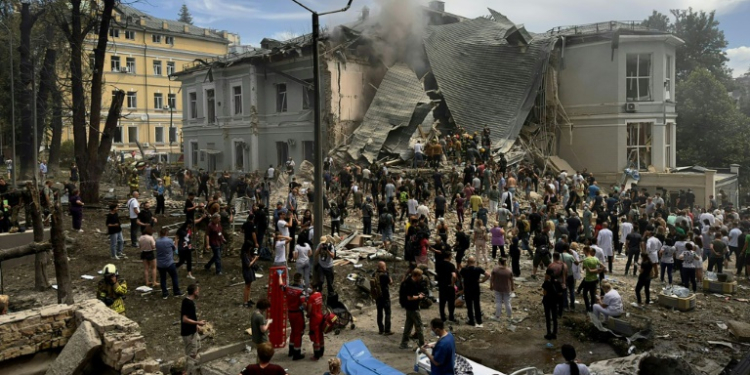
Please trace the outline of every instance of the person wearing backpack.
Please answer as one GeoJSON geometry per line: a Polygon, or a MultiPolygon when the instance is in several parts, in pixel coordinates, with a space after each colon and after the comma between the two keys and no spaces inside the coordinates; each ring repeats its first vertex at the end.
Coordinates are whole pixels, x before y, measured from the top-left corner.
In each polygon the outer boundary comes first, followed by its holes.
{"type": "Polygon", "coordinates": [[[363,233],[365,235],[372,235],[372,217],[374,213],[374,209],[372,205],[372,198],[368,196],[365,203],[362,208],[363,233]]]}
{"type": "Polygon", "coordinates": [[[393,282],[387,270],[386,262],[380,261],[377,266],[377,270],[372,276],[370,283],[371,296],[375,299],[377,311],[377,321],[379,334],[388,336],[393,335],[391,328],[391,305],[389,287],[393,282]]]}

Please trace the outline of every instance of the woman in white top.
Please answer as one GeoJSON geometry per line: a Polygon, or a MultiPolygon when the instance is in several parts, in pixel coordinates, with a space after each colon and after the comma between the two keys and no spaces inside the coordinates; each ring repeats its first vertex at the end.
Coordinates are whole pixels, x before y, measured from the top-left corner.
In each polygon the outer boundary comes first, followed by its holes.
{"type": "Polygon", "coordinates": [[[568,344],[564,344],[561,349],[562,354],[567,363],[557,365],[554,370],[553,375],[590,375],[589,369],[586,365],[577,363],[575,362],[576,356],[576,352],[574,347],[568,344]]]}
{"type": "Polygon", "coordinates": [[[613,289],[609,282],[602,282],[602,288],[605,293],[598,303],[593,306],[593,313],[598,319],[602,314],[604,317],[603,322],[606,322],[609,316],[618,317],[623,313],[623,306],[621,297],[617,291],[613,289]]]}
{"type": "Polygon", "coordinates": [[[296,266],[296,271],[304,276],[304,285],[306,288],[310,287],[310,271],[311,273],[310,259],[312,252],[310,244],[308,240],[305,236],[298,236],[298,240],[293,255],[296,266]]]}
{"type": "Polygon", "coordinates": [[[664,282],[665,270],[666,269],[669,284],[671,285],[673,281],[672,275],[673,271],[674,263],[674,257],[676,250],[673,240],[668,239],[664,242],[667,243],[659,250],[660,264],[660,279],[662,283],[664,282]]]}
{"type": "MultiPolygon", "coordinates": [[[[696,289],[696,277],[695,258],[698,257],[699,258],[698,254],[694,250],[694,246],[691,242],[684,243],[685,249],[681,256],[683,262],[682,266],[683,284],[684,287],[689,288],[689,284],[692,283],[692,288],[695,293],[696,289]]],[[[702,264],[699,266],[702,267],[702,264]]]]}
{"type": "Polygon", "coordinates": [[[292,239],[288,236],[284,236],[278,231],[276,232],[275,249],[275,253],[273,266],[287,266],[286,251],[286,244],[292,239]]]}

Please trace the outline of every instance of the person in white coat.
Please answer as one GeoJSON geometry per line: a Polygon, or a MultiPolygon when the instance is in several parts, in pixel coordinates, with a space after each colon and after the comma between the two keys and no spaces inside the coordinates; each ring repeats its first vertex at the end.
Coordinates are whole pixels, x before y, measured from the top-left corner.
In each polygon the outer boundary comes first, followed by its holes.
{"type": "Polygon", "coordinates": [[[611,275],[613,268],[614,250],[613,239],[613,235],[612,231],[608,227],[608,222],[602,223],[602,228],[599,232],[597,238],[597,244],[603,251],[608,263],[608,270],[611,275]]]}

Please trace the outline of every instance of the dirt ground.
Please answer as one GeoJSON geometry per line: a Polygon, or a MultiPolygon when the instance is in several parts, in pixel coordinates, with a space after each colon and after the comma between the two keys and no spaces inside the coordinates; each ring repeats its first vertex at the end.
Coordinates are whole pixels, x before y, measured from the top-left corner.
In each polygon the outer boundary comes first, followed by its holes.
{"type": "MultiPolygon", "coordinates": [[[[531,261],[524,258],[522,262],[522,277],[516,281],[516,297],[512,300],[514,317],[523,320],[512,327],[485,319],[484,329],[466,326],[466,309],[457,309],[457,316],[461,324],[452,326],[457,342],[458,352],[489,367],[508,373],[523,367],[534,366],[549,373],[560,360],[559,347],[566,342],[577,347],[580,360],[585,363],[626,355],[630,347],[626,340],[598,332],[586,320],[582,299],[579,295],[576,313],[565,313],[560,323],[559,337],[549,349],[546,340],[540,288],[542,282],[531,279],[531,261]]],[[[733,359],[739,359],[748,353],[748,345],[739,343],[722,325],[731,320],[749,321],[750,283],[740,280],[737,293],[730,296],[698,293],[696,310],[688,312],[679,312],[652,304],[642,311],[629,305],[635,301],[635,278],[622,276],[626,259],[617,257],[611,281],[622,296],[626,312],[645,316],[652,321],[653,339],[636,341],[634,353],[650,350],[680,356],[699,368],[722,368],[733,359]],[[731,342],[732,348],[719,345],[709,345],[708,341],[731,342]]],[[[134,290],[143,283],[143,268],[135,248],[125,248],[130,259],[115,261],[122,275],[128,282],[130,292],[125,302],[127,316],[139,323],[153,358],[165,361],[178,359],[183,353],[179,332],[180,298],[162,299],[159,290],[144,296],[134,290]]],[[[345,276],[352,272],[372,272],[376,262],[364,260],[361,270],[348,265],[336,267],[336,288],[357,319],[355,329],[329,336],[326,357],[335,356],[343,342],[362,338],[375,357],[404,372],[412,371],[414,356],[412,352],[398,349],[404,314],[397,302],[393,302],[393,329],[396,335],[388,337],[377,335],[374,310],[368,296],[357,289],[345,276]]],[[[204,272],[201,267],[210,257],[194,257],[196,262],[194,273],[201,285],[202,295],[198,303],[198,316],[212,323],[217,331],[215,337],[204,342],[204,349],[220,346],[248,339],[245,329],[249,327],[249,317],[252,310],[240,307],[242,296],[240,261],[236,254],[223,261],[225,275],[219,276],[204,272]]],[[[95,297],[95,289],[101,267],[110,262],[104,210],[84,210],[84,233],[67,233],[76,243],[69,249],[70,269],[76,301],[95,297]],[[83,280],[80,275],[94,275],[96,280],[83,280]]],[[[56,291],[33,292],[33,264],[21,264],[10,269],[4,268],[5,293],[11,296],[11,309],[15,310],[56,303],[56,291]]],[[[289,369],[290,373],[322,373],[326,367],[324,362],[288,361],[285,350],[274,359],[289,369]]],[[[220,360],[210,366],[230,374],[249,360],[249,356],[237,355],[220,360]]],[[[482,296],[482,311],[488,319],[495,309],[487,284],[482,296]]],[[[252,298],[256,300],[265,293],[266,275],[253,284],[252,298]]],[[[403,275],[404,263],[389,262],[389,268],[396,280],[403,275]]],[[[422,313],[424,323],[439,315],[436,304],[422,313]]],[[[658,280],[653,280],[651,288],[653,301],[663,285],[658,280]]],[[[178,271],[183,290],[190,282],[183,267],[178,271]]],[[[183,218],[167,216],[159,219],[161,225],[178,222],[183,218]]],[[[308,354],[312,351],[309,339],[305,336],[304,345],[308,354]]],[[[127,211],[121,211],[122,222],[127,223],[127,211]]],[[[391,296],[397,296],[397,287],[394,283],[391,296]]],[[[356,217],[346,223],[356,227],[356,217]]],[[[54,271],[51,265],[47,272],[54,278],[54,271]]],[[[127,240],[129,232],[125,228],[124,233],[127,240]]]]}

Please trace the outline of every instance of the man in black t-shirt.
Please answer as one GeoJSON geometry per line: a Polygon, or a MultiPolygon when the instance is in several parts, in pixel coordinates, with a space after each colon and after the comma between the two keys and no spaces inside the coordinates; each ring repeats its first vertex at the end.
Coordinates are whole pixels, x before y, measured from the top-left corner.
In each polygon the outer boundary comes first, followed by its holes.
{"type": "Polygon", "coordinates": [[[434,200],[435,208],[435,214],[438,219],[442,217],[444,217],[446,209],[446,203],[447,203],[446,199],[443,195],[443,192],[438,192],[437,195],[434,200]]]}
{"type": "Polygon", "coordinates": [[[194,200],[195,196],[195,192],[188,192],[188,199],[185,201],[184,212],[186,216],[186,221],[192,224],[195,220],[195,210],[200,207],[204,207],[202,203],[199,205],[195,205],[194,200]]]}
{"type": "Polygon", "coordinates": [[[439,236],[435,238],[435,244],[429,248],[434,254],[436,264],[443,260],[450,253],[451,249],[447,243],[443,242],[442,237],[439,236]]]}
{"type": "Polygon", "coordinates": [[[446,321],[445,309],[446,301],[448,305],[448,318],[447,320],[455,322],[454,314],[455,308],[455,298],[456,300],[454,284],[457,278],[457,269],[451,261],[452,256],[449,251],[442,260],[435,260],[438,287],[439,289],[439,308],[441,320],[446,321]]]}
{"type": "Polygon", "coordinates": [[[468,325],[474,325],[479,328],[483,327],[482,320],[480,302],[480,284],[488,280],[490,276],[490,273],[481,268],[476,266],[476,259],[472,256],[468,258],[467,265],[459,272],[463,280],[465,301],[468,311],[468,325]]]}
{"type": "Polygon", "coordinates": [[[638,231],[634,230],[627,235],[625,240],[627,248],[627,254],[628,258],[625,269],[625,275],[627,275],[629,271],[631,264],[633,264],[633,276],[636,276],[637,272],[637,266],[639,257],[641,250],[641,244],[643,240],[642,235],[638,231]]]}
{"type": "Polygon", "coordinates": [[[110,211],[106,217],[106,223],[110,240],[110,244],[111,258],[118,260],[121,258],[126,258],[123,252],[124,242],[122,235],[122,230],[117,208],[117,204],[109,204],[110,211]]]}
{"type": "Polygon", "coordinates": [[[180,317],[181,335],[184,344],[186,356],[186,366],[187,374],[194,374],[199,372],[198,363],[198,351],[200,348],[200,340],[197,327],[206,325],[205,320],[198,320],[195,301],[199,295],[200,287],[196,284],[190,284],[187,289],[188,296],[183,299],[181,308],[180,317]]]}
{"type": "Polygon", "coordinates": [[[375,274],[380,285],[381,296],[376,299],[377,319],[379,334],[383,334],[388,336],[393,335],[391,328],[391,309],[390,292],[389,288],[392,283],[392,279],[388,273],[386,263],[382,261],[378,262],[377,270],[375,274]]]}

